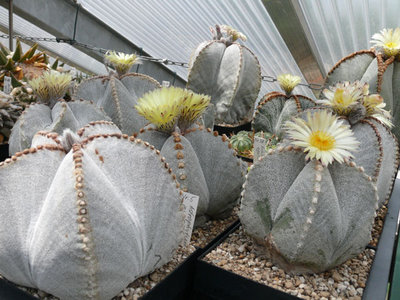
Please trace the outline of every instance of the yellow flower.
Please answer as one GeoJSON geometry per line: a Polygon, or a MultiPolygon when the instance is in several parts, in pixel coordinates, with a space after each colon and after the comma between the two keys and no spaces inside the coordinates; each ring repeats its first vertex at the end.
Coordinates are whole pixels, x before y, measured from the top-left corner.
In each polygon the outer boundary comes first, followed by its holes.
{"type": "Polygon", "coordinates": [[[301,79],[299,76],[297,76],[289,74],[282,74],[277,77],[277,79],[281,88],[289,95],[298,84],[300,83],[301,79]]]}
{"type": "Polygon", "coordinates": [[[240,39],[246,42],[247,38],[244,34],[240,32],[228,25],[221,25],[220,28],[221,28],[221,32],[223,32],[227,35],[231,37],[233,42],[237,40],[238,39],[240,39]]]}
{"type": "Polygon", "coordinates": [[[140,115],[144,117],[156,126],[159,130],[167,132],[172,132],[178,124],[182,131],[188,128],[200,115],[207,107],[210,101],[210,97],[205,95],[197,94],[188,90],[175,87],[168,87],[155,90],[146,94],[138,100],[138,103],[135,107],[140,115]]]}
{"type": "Polygon", "coordinates": [[[202,94],[198,94],[191,91],[185,90],[186,95],[182,101],[181,111],[180,116],[178,122],[179,126],[183,131],[187,129],[204,111],[210,103],[210,96],[202,94]]]}
{"type": "Polygon", "coordinates": [[[316,159],[320,160],[322,164],[326,166],[335,160],[342,164],[345,158],[350,158],[354,156],[348,151],[355,151],[359,145],[359,142],[353,137],[353,133],[348,125],[344,125],[336,116],[326,110],[317,110],[312,114],[308,112],[306,121],[300,118],[294,118],[293,121],[287,121],[285,125],[287,133],[293,144],[302,147],[307,154],[306,159],[316,159]]]}
{"type": "Polygon", "coordinates": [[[137,56],[133,54],[126,54],[121,52],[109,51],[104,56],[105,61],[113,66],[119,75],[123,75],[123,74],[127,73],[134,63],[136,63],[138,60],[137,56]]]}
{"type": "Polygon", "coordinates": [[[323,95],[328,99],[318,100],[317,103],[325,105],[330,107],[339,115],[343,116],[347,116],[351,111],[352,107],[356,104],[361,100],[363,96],[368,95],[368,90],[369,86],[366,82],[365,84],[358,81],[351,83],[347,82],[339,83],[334,86],[330,86],[329,89],[323,89],[323,95]]]}
{"type": "Polygon", "coordinates": [[[386,29],[386,28],[380,31],[380,33],[375,33],[372,37],[371,43],[378,47],[383,48],[384,54],[387,56],[394,56],[400,53],[400,29],[399,27],[395,29],[386,29]]]}
{"type": "Polygon", "coordinates": [[[374,117],[379,120],[383,123],[390,128],[393,127],[393,123],[391,121],[392,117],[389,111],[385,110],[386,103],[383,102],[383,98],[379,95],[378,94],[374,94],[372,95],[368,95],[363,98],[362,103],[366,109],[366,116],[370,116],[374,117]]]}
{"type": "Polygon", "coordinates": [[[59,98],[63,97],[73,77],[68,73],[61,73],[54,70],[49,71],[45,72],[41,76],[34,79],[28,82],[31,87],[35,93],[40,99],[43,102],[48,103],[58,99],[59,98]]]}
{"type": "Polygon", "coordinates": [[[177,122],[181,109],[181,102],[185,95],[184,90],[179,88],[171,87],[154,90],[146,94],[138,100],[138,104],[135,107],[138,113],[155,125],[159,130],[169,132],[173,131],[177,122]]]}

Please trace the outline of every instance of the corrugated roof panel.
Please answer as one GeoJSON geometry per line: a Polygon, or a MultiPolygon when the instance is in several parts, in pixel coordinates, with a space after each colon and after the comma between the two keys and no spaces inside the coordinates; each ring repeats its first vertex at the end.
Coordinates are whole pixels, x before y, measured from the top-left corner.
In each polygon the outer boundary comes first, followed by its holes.
{"type": "MultiPolygon", "coordinates": [[[[83,7],[133,43],[154,57],[168,59],[181,62],[188,62],[192,52],[200,42],[212,38],[208,27],[217,24],[228,24],[245,34],[249,39],[244,44],[254,52],[260,61],[263,75],[270,75],[275,77],[282,73],[290,73],[302,76],[301,72],[264,7],[261,1],[201,0],[190,1],[182,0],[159,1],[159,0],[134,1],[122,0],[113,2],[92,0],[79,0],[83,7]]],[[[277,83],[263,82],[260,97],[270,91],[279,90],[277,83]]],[[[168,66],[182,78],[187,78],[187,69],[176,66],[168,66]]],[[[304,87],[297,87],[295,91],[311,97],[311,90],[304,87]]]]}
{"type": "Polygon", "coordinates": [[[329,71],[337,61],[351,53],[358,50],[367,49],[371,47],[370,41],[373,34],[378,32],[384,28],[395,28],[400,26],[400,20],[398,14],[400,10],[400,1],[378,0],[316,0],[312,1],[306,0],[299,0],[301,8],[304,14],[313,38],[324,63],[325,71],[329,71]]]}

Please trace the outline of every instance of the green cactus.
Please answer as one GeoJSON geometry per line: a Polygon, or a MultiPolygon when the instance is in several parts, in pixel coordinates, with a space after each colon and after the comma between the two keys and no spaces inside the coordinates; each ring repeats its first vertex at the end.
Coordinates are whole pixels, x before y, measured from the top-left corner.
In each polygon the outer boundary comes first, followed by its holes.
{"type": "Polygon", "coordinates": [[[150,143],[159,149],[177,177],[183,191],[198,195],[200,199],[197,211],[196,223],[200,224],[209,217],[215,218],[224,217],[237,202],[243,181],[242,163],[236,157],[226,136],[219,136],[217,132],[194,125],[196,119],[204,110],[210,100],[208,96],[199,95],[177,88],[172,87],[154,91],[147,94],[141,99],[139,99],[136,107],[140,114],[146,117],[152,124],[140,130],[135,136],[150,143]]]}
{"type": "Polygon", "coordinates": [[[31,146],[33,136],[39,131],[53,131],[61,134],[64,130],[68,128],[75,131],[91,121],[106,120],[111,120],[105,115],[104,111],[98,108],[91,102],[81,100],[83,101],[72,101],[68,102],[60,101],[51,108],[44,104],[33,104],[27,107],[17,121],[12,129],[9,141],[9,153],[12,155],[22,150],[31,146]]]}
{"type": "Polygon", "coordinates": [[[247,176],[242,196],[239,216],[245,231],[261,245],[272,260],[288,272],[299,273],[322,272],[338,265],[362,252],[370,239],[378,196],[372,178],[364,173],[363,168],[348,160],[357,143],[351,135],[349,127],[327,112],[318,112],[308,116],[307,122],[299,118],[285,124],[292,144],[285,147],[280,146],[275,150],[269,150],[267,154],[254,163],[247,176]]]}
{"type": "MultiPolygon", "coordinates": [[[[341,59],[329,72],[326,81],[326,85],[333,85],[339,82],[348,81],[352,82],[358,80],[369,84],[371,93],[379,93],[383,98],[386,105],[386,109],[392,113],[394,126],[392,130],[396,137],[400,138],[400,105],[398,100],[400,97],[400,55],[396,48],[386,47],[384,42],[371,41],[376,44],[376,49],[362,50],[351,54],[341,59]]],[[[394,44],[400,45],[399,35],[400,29],[397,27],[397,37],[394,44]]],[[[386,40],[385,33],[388,34],[388,30],[384,29],[381,34],[382,40],[386,40]]],[[[372,39],[376,39],[379,34],[375,34],[372,39]]],[[[389,38],[394,33],[392,31],[387,38],[389,38]]]]}
{"type": "Polygon", "coordinates": [[[230,142],[232,146],[238,153],[238,154],[242,155],[244,152],[249,151],[253,148],[253,142],[248,132],[244,131],[240,131],[235,135],[230,138],[230,142]]]}
{"type": "Polygon", "coordinates": [[[261,131],[265,132],[267,134],[276,136],[280,140],[283,134],[283,124],[293,116],[307,108],[316,106],[315,101],[307,97],[300,95],[288,95],[277,92],[272,92],[265,95],[261,100],[256,110],[252,123],[252,127],[256,132],[261,131]]]}
{"type": "Polygon", "coordinates": [[[79,300],[86,299],[111,299],[136,278],[146,275],[170,260],[183,238],[184,217],[178,185],[171,171],[160,154],[154,147],[121,133],[117,127],[106,122],[95,122],[74,134],[70,130],[59,136],[55,133],[37,135],[34,142],[37,146],[18,153],[0,164],[1,191],[0,200],[0,227],[8,230],[0,230],[0,274],[14,283],[43,290],[63,299],[79,300]],[[36,138],[42,141],[36,144],[36,138]]]}
{"type": "Polygon", "coordinates": [[[143,117],[138,114],[134,107],[139,99],[146,93],[161,87],[159,83],[154,79],[146,75],[134,73],[127,73],[132,65],[137,61],[136,56],[112,52],[105,56],[106,63],[111,64],[118,73],[112,72],[107,76],[97,76],[84,80],[77,86],[71,99],[83,99],[93,101],[98,107],[102,107],[106,113],[121,130],[124,133],[130,135],[137,131],[148,123],[143,117]]]}
{"type": "Polygon", "coordinates": [[[257,58],[249,49],[234,41],[240,38],[245,38],[242,34],[225,25],[221,28],[217,25],[216,27],[217,31],[213,40],[204,42],[197,47],[193,53],[189,64],[190,68],[188,78],[187,88],[197,93],[210,94],[212,103],[215,109],[215,119],[217,124],[235,126],[249,122],[252,118],[254,107],[261,85],[261,69],[257,58]],[[227,37],[223,37],[222,33],[226,33],[227,37]]]}

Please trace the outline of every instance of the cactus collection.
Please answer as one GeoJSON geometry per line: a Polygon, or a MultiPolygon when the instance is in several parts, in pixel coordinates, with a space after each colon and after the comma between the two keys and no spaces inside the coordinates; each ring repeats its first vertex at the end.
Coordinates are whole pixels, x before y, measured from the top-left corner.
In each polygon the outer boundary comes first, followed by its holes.
{"type": "Polygon", "coordinates": [[[400,109],[398,102],[400,95],[400,29],[384,30],[372,37],[375,48],[354,53],[339,61],[329,73],[319,100],[292,93],[301,79],[290,74],[279,75],[277,79],[283,91],[265,94],[254,109],[261,84],[261,68],[255,55],[238,41],[247,39],[244,34],[226,25],[212,27],[213,40],[201,43],[191,55],[186,89],[162,86],[150,76],[128,72],[138,60],[137,55],[108,51],[103,58],[109,75],[84,79],[75,88],[70,102],[62,99],[68,89],[72,89],[70,74],[50,70],[45,53],[35,54],[37,44],[24,53],[19,42],[14,53],[0,45],[0,84],[6,75],[11,77],[14,89],[9,96],[0,91],[0,143],[8,141],[10,158],[0,163],[0,221],[0,274],[16,284],[40,289],[63,299],[110,299],[136,279],[148,274],[169,261],[183,240],[185,217],[182,202],[184,192],[199,196],[195,225],[200,226],[210,219],[226,218],[236,206],[240,206],[239,217],[244,230],[276,265],[291,273],[324,272],[363,252],[369,241],[376,211],[388,201],[399,165],[400,109]],[[246,175],[247,166],[237,155],[252,157],[254,137],[266,138],[265,154],[253,162],[246,175]],[[229,137],[212,130],[214,123],[227,128],[250,123],[253,131],[241,131],[229,137]]]}
{"type": "Polygon", "coordinates": [[[358,80],[364,83],[368,83],[372,93],[378,93],[383,97],[387,109],[393,117],[393,126],[392,130],[396,137],[400,138],[400,107],[398,99],[400,98],[400,66],[399,62],[400,28],[394,29],[383,29],[380,33],[374,34],[371,42],[375,47],[369,50],[363,50],[350,54],[339,61],[329,72],[326,81],[326,85],[333,85],[339,82],[348,81],[352,82],[358,80]]]}

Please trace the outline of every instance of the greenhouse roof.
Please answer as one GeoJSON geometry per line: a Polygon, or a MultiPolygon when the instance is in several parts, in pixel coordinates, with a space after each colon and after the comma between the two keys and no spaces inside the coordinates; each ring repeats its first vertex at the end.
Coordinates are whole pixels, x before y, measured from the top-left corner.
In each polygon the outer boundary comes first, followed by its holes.
{"type": "MultiPolygon", "coordinates": [[[[400,10],[400,1],[345,0],[291,1],[256,0],[252,1],[240,0],[198,0],[194,1],[178,0],[159,1],[155,0],[140,1],[136,0],[105,1],[91,0],[55,0],[50,3],[44,0],[27,1],[14,0],[14,33],[25,36],[54,38],[67,35],[71,39],[73,34],[77,42],[100,48],[121,51],[127,50],[113,40],[109,41],[105,31],[114,33],[120,41],[131,44],[133,49],[139,54],[172,61],[188,63],[193,50],[201,42],[212,38],[209,27],[218,24],[228,24],[245,34],[248,39],[244,44],[255,53],[261,65],[262,75],[266,76],[259,95],[261,96],[273,90],[279,90],[277,83],[269,81],[282,73],[292,73],[302,77],[302,83],[323,83],[323,78],[331,67],[342,57],[354,51],[371,47],[369,41],[373,33],[380,31],[383,27],[398,27],[399,22],[395,12],[400,10]],[[95,22],[104,29],[104,38],[90,26],[95,22]],[[43,14],[51,14],[51,22],[42,21],[43,14]],[[93,18],[87,22],[84,18],[93,18]]],[[[40,46],[61,57],[68,62],[93,73],[105,73],[105,69],[101,61],[101,54],[88,51],[79,46],[45,41],[39,41],[40,46]]],[[[0,26],[5,31],[8,26],[8,1],[0,0],[0,26]]],[[[185,81],[189,69],[177,65],[162,66],[185,81]]],[[[295,91],[311,97],[312,93],[308,87],[300,86],[295,91]]],[[[146,67],[137,71],[146,73],[146,67]]],[[[162,79],[163,74],[156,79],[162,79]]]]}

